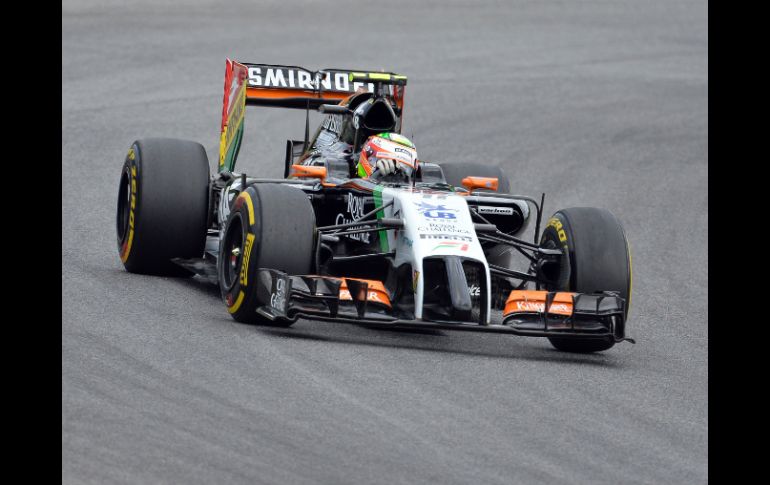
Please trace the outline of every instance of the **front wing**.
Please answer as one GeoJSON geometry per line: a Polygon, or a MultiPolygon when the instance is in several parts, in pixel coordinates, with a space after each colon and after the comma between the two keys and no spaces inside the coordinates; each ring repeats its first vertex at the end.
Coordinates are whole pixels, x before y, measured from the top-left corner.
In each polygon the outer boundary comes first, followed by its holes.
{"type": "Polygon", "coordinates": [[[380,282],[357,279],[312,275],[293,276],[273,269],[259,269],[256,290],[260,305],[256,311],[268,320],[292,322],[300,318],[394,328],[430,328],[434,329],[502,333],[538,337],[611,338],[616,342],[626,341],[635,342],[624,335],[625,319],[625,301],[613,292],[589,294],[537,291],[511,291],[500,323],[485,325],[474,322],[416,320],[407,313],[393,308],[389,296],[380,282]]]}

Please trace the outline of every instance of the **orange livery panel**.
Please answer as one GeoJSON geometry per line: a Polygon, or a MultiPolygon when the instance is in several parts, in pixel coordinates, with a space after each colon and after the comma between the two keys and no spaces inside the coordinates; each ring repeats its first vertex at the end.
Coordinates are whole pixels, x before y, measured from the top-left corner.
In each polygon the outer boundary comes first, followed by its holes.
{"type": "Polygon", "coordinates": [[[346,279],[350,279],[367,283],[368,287],[367,300],[368,302],[381,304],[390,307],[391,305],[390,299],[387,291],[382,282],[375,280],[369,280],[354,278],[342,278],[342,283],[339,295],[340,300],[345,300],[349,301],[353,299],[347,286],[346,279]]]}
{"type": "MultiPolygon", "coordinates": [[[[507,300],[504,311],[505,316],[515,313],[544,313],[547,291],[525,290],[512,290],[507,300]]],[[[573,312],[573,296],[576,293],[564,292],[557,292],[548,310],[548,313],[566,316],[571,316],[573,312]]]]}

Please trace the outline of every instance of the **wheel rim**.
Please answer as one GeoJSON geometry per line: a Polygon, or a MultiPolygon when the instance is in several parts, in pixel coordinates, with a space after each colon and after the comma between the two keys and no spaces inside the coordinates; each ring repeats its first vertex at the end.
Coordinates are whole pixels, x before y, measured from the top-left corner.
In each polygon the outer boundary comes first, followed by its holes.
{"type": "Polygon", "coordinates": [[[227,229],[223,246],[222,260],[223,274],[222,276],[224,285],[227,290],[232,289],[238,279],[243,258],[243,249],[244,240],[243,221],[240,213],[235,213],[230,222],[227,229]]]}
{"type": "Polygon", "coordinates": [[[130,176],[128,170],[125,170],[121,177],[118,198],[117,218],[116,219],[118,242],[119,246],[123,243],[128,232],[130,217],[130,199],[131,195],[130,184],[130,176]]]}

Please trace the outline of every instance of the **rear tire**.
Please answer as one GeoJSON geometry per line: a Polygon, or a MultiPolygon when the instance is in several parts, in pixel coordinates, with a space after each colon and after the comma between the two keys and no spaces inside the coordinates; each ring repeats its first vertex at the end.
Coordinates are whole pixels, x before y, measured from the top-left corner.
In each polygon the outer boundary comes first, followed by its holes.
{"type": "Polygon", "coordinates": [[[497,191],[490,191],[486,189],[477,189],[477,191],[485,191],[506,194],[510,193],[510,182],[508,178],[498,166],[494,166],[475,163],[463,163],[461,164],[447,163],[440,164],[445,179],[447,183],[456,187],[462,187],[462,179],[469,176],[484,177],[494,177],[498,178],[498,187],[497,191]]]}
{"type": "MultiPolygon", "coordinates": [[[[627,240],[621,224],[613,214],[604,209],[583,207],[558,210],[549,221],[541,237],[541,246],[551,248],[564,248],[568,257],[562,260],[561,268],[553,268],[555,284],[545,289],[555,291],[572,291],[582,293],[592,293],[598,291],[616,291],[626,302],[625,315],[627,319],[631,293],[631,260],[627,240]]],[[[607,350],[615,344],[613,338],[577,339],[549,337],[551,344],[556,348],[563,351],[583,353],[607,350]]]]}
{"type": "Polygon", "coordinates": [[[208,160],[204,147],[196,142],[172,139],[150,138],[135,141],[128,153],[124,164],[120,183],[117,210],[117,234],[119,254],[126,270],[133,273],[173,276],[191,276],[190,272],[171,262],[171,258],[194,258],[202,256],[205,244],[207,231],[209,172],[208,160]]]}
{"type": "Polygon", "coordinates": [[[236,198],[225,226],[218,261],[218,274],[221,293],[231,315],[237,322],[289,327],[293,322],[269,321],[255,312],[259,305],[255,286],[258,268],[279,270],[291,275],[304,275],[312,272],[315,241],[315,214],[307,196],[302,190],[279,184],[256,184],[250,186],[236,198]]]}

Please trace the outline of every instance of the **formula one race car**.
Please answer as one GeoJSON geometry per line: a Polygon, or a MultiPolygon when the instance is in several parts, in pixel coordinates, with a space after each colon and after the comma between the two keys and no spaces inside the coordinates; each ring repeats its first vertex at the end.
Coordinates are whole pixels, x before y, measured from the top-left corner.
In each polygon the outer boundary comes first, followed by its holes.
{"type": "Polygon", "coordinates": [[[602,351],[625,339],[625,327],[631,293],[631,258],[622,225],[609,211],[595,208],[570,208],[557,211],[540,232],[544,195],[538,199],[508,194],[511,184],[498,167],[475,164],[430,163],[418,159],[415,147],[400,134],[407,77],[391,73],[328,69],[314,72],[299,67],[241,63],[227,59],[218,170],[212,178],[206,153],[202,145],[189,141],[153,138],[136,140],[128,151],[120,182],[117,215],[118,250],[128,272],[177,276],[200,275],[219,285],[228,312],[236,321],[288,327],[299,318],[360,324],[364,326],[497,332],[548,338],[557,349],[575,352],[602,351]],[[246,107],[251,105],[306,109],[304,140],[287,140],[283,179],[254,178],[234,171],[241,145],[246,107]],[[309,128],[309,110],[322,111],[324,119],[312,137],[309,128]],[[533,218],[535,222],[533,242],[520,238],[533,218]],[[526,268],[512,269],[514,251],[520,254],[526,268]]]}

